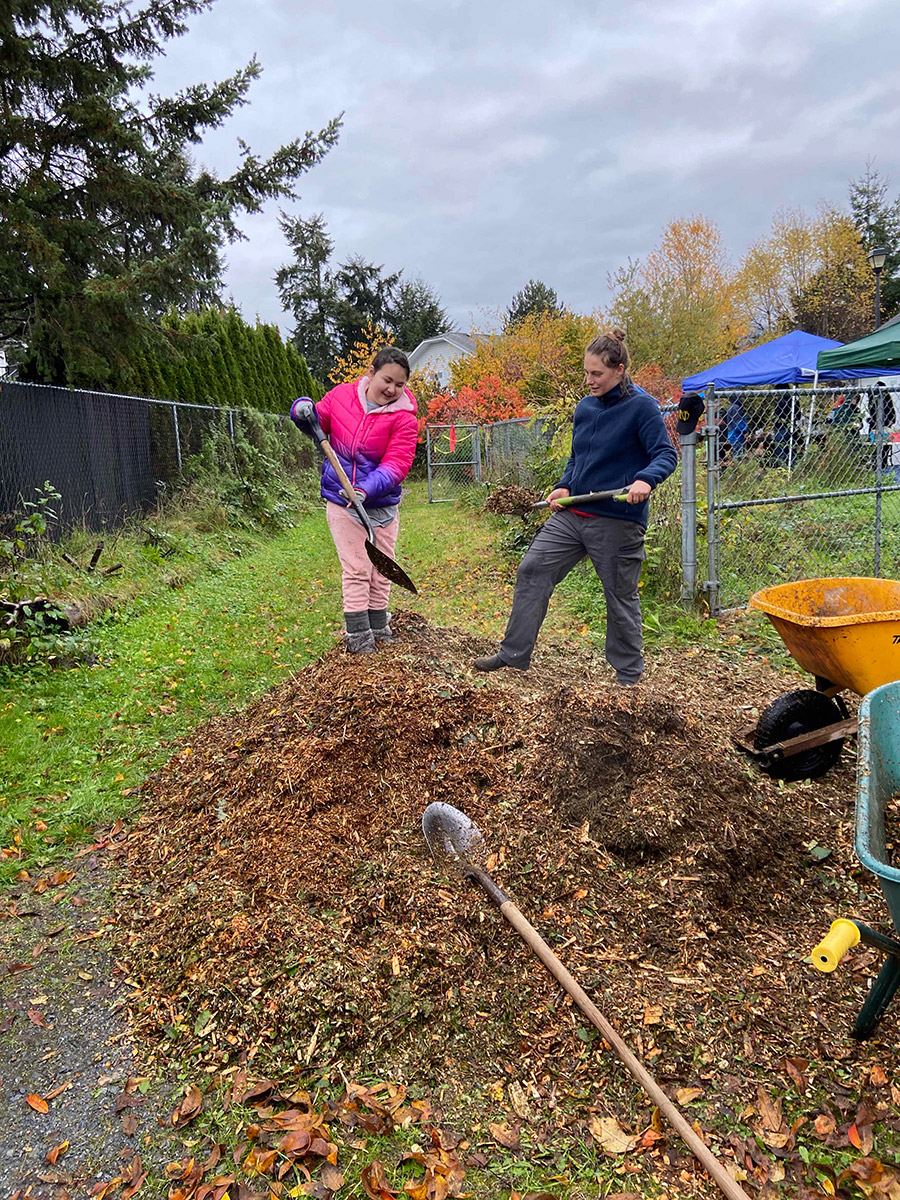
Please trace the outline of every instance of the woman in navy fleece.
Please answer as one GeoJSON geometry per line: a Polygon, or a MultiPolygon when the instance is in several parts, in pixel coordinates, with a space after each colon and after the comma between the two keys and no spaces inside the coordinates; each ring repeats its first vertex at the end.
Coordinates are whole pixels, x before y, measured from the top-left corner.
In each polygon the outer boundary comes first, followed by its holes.
{"type": "Polygon", "coordinates": [[[635,686],[643,672],[641,611],[638,584],[643,560],[650,491],[673,472],[678,461],[656,400],[633,383],[627,373],[629,357],[621,329],[594,338],[584,353],[584,372],[589,393],[578,404],[574,412],[571,455],[559,485],[547,495],[552,514],[538,532],[518,569],[510,620],[497,654],[475,660],[474,668],[483,672],[505,667],[526,670],[554,588],[580,560],[589,555],[602,585],[607,609],[605,655],[622,686],[635,686]],[[627,503],[612,500],[589,503],[576,509],[559,507],[558,500],[571,495],[615,489],[627,490],[627,503]]]}

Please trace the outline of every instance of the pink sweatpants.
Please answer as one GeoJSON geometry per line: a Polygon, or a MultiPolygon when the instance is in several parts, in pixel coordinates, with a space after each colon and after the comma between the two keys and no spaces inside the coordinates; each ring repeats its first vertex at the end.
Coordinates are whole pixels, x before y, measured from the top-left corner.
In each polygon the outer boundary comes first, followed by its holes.
{"type": "MultiPolygon", "coordinates": [[[[365,550],[366,530],[350,513],[348,509],[327,501],[326,516],[342,568],[343,612],[357,612],[386,609],[391,585],[373,566],[365,550]]],[[[389,525],[375,528],[375,546],[393,559],[399,530],[399,514],[389,525]]]]}

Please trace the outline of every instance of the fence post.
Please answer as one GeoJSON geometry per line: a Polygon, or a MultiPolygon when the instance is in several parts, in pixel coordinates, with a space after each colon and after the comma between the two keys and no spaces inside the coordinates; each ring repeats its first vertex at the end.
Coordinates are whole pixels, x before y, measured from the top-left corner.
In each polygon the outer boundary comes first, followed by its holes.
{"type": "Polygon", "coordinates": [[[182,458],[181,454],[179,426],[177,412],[177,406],[174,402],[172,406],[177,462],[177,468],[180,475],[182,471],[182,458]]]}
{"type": "Polygon", "coordinates": [[[475,479],[479,484],[483,482],[482,471],[481,440],[481,427],[477,425],[473,427],[474,450],[475,470],[475,479]]]}
{"type": "Polygon", "coordinates": [[[426,425],[426,452],[427,474],[427,487],[428,503],[433,503],[432,490],[432,448],[430,427],[426,425]]]}
{"type": "Polygon", "coordinates": [[[693,603],[696,597],[697,561],[697,504],[696,481],[696,460],[698,437],[696,430],[692,433],[679,435],[681,454],[681,512],[682,534],[682,579],[681,598],[684,602],[693,603]]]}
{"type": "Polygon", "coordinates": [[[234,424],[234,410],[229,408],[228,413],[229,417],[230,439],[232,442],[233,447],[235,443],[234,424]]]}
{"type": "Polygon", "coordinates": [[[718,401],[714,386],[710,385],[706,394],[706,423],[705,427],[707,458],[707,544],[708,578],[704,586],[707,593],[710,613],[716,615],[719,607],[718,552],[717,486],[719,450],[718,443],[718,401]]]}

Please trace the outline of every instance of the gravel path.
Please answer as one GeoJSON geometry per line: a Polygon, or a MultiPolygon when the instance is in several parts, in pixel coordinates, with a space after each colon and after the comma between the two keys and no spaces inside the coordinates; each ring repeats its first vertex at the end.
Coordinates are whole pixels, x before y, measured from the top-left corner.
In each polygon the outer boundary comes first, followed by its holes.
{"type": "Polygon", "coordinates": [[[87,1194],[95,1183],[121,1176],[133,1182],[149,1167],[169,1161],[165,1132],[159,1123],[171,1113],[169,1090],[156,1081],[141,1079],[125,1023],[117,1008],[129,985],[117,970],[104,938],[104,907],[107,901],[108,855],[97,850],[70,863],[67,869],[23,879],[0,900],[0,1129],[0,1196],[53,1200],[87,1194]]]}

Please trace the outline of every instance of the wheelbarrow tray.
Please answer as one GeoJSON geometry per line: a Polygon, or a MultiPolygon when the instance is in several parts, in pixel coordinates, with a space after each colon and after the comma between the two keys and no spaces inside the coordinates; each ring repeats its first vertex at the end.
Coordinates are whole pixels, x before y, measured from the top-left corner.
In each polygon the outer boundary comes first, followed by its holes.
{"type": "Polygon", "coordinates": [[[900,934],[900,866],[891,865],[886,844],[885,810],[888,803],[900,790],[900,682],[892,682],[876,689],[863,700],[859,712],[859,744],[855,825],[855,849],[860,862],[878,878],[896,929],[900,934]]]}
{"type": "Polygon", "coordinates": [[[863,577],[806,579],[764,589],[751,596],[750,607],[766,613],[791,655],[803,669],[814,675],[821,690],[848,690],[863,695],[885,684],[900,680],[900,581],[863,577]]]}

